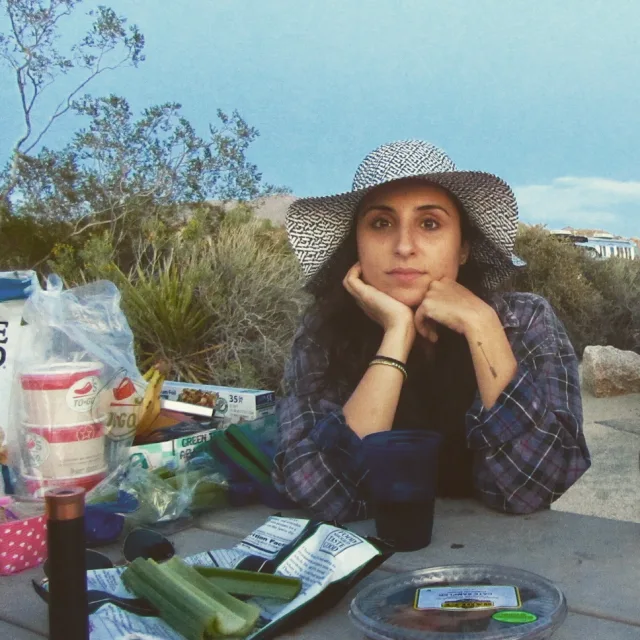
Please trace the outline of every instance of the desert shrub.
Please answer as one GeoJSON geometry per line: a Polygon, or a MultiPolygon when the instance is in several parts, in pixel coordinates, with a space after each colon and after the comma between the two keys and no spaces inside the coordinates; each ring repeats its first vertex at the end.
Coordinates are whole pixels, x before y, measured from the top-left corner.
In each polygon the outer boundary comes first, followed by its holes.
{"type": "Polygon", "coordinates": [[[0,269],[5,271],[28,268],[38,264],[48,256],[53,246],[69,234],[68,225],[63,222],[38,220],[30,216],[12,216],[0,209],[0,269]]]}
{"type": "Polygon", "coordinates": [[[609,344],[620,349],[633,350],[640,353],[640,261],[617,258],[610,258],[606,260],[588,260],[585,266],[585,277],[601,296],[599,313],[594,315],[594,320],[599,319],[599,337],[596,344],[609,344]]]}
{"type": "Polygon", "coordinates": [[[517,273],[513,285],[516,290],[536,293],[546,298],[552,305],[565,326],[577,353],[581,354],[585,345],[598,343],[599,335],[599,328],[593,317],[598,315],[601,305],[601,295],[585,276],[585,266],[590,259],[579,249],[573,245],[554,238],[542,227],[537,226],[527,227],[522,226],[518,232],[515,252],[527,262],[527,267],[517,273]]]}
{"type": "Polygon", "coordinates": [[[640,352],[640,261],[631,261],[614,258],[603,260],[594,259],[579,248],[550,234],[543,226],[522,226],[519,231],[516,243],[516,253],[528,262],[527,267],[517,273],[510,286],[516,290],[533,292],[543,296],[550,302],[565,325],[577,353],[581,355],[586,345],[610,345],[622,349],[633,349],[640,352]]]}
{"type": "MultiPolygon", "coordinates": [[[[250,209],[243,205],[229,211],[206,206],[193,209],[183,219],[172,222],[152,216],[129,237],[126,250],[106,232],[97,233],[80,244],[56,242],[47,269],[59,273],[69,287],[102,278],[115,282],[122,294],[122,304],[136,338],[137,354],[141,370],[160,358],[170,362],[172,378],[231,386],[258,387],[279,390],[284,366],[297,323],[308,299],[302,291],[300,270],[287,241],[285,230],[266,220],[256,219],[250,209]]],[[[515,276],[509,287],[515,290],[534,292],[548,299],[563,322],[579,356],[588,344],[607,344],[640,352],[640,261],[594,260],[581,250],[550,235],[543,227],[520,227],[515,250],[529,265],[515,276]]]]}
{"type": "Polygon", "coordinates": [[[142,370],[155,361],[165,360],[171,365],[171,378],[214,384],[279,390],[285,361],[290,349],[291,340],[306,300],[302,292],[299,266],[287,244],[284,231],[256,218],[249,212],[241,210],[220,216],[195,215],[178,231],[162,225],[151,226],[137,244],[135,263],[128,270],[121,266],[107,236],[94,237],[80,250],[60,246],[49,266],[62,275],[69,286],[101,278],[112,280],[122,292],[122,305],[135,336],[139,366],[142,370]]]}

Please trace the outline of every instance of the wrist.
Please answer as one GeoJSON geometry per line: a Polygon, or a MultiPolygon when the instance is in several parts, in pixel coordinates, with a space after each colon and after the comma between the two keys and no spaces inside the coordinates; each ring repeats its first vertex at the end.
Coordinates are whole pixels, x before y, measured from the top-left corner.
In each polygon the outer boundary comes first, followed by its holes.
{"type": "Polygon", "coordinates": [[[496,311],[489,305],[482,301],[476,310],[465,317],[463,328],[463,333],[468,340],[482,335],[498,324],[502,329],[502,325],[496,311]]]}
{"type": "Polygon", "coordinates": [[[377,354],[383,356],[390,357],[405,363],[412,348],[415,337],[415,329],[413,325],[404,327],[400,326],[391,328],[385,331],[383,339],[377,354]]]}

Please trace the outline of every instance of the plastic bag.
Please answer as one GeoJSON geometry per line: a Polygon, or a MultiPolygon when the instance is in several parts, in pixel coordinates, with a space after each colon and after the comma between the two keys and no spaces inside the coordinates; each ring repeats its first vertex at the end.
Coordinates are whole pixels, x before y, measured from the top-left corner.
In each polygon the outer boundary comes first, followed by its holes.
{"type": "Polygon", "coordinates": [[[205,459],[188,463],[184,468],[178,469],[167,466],[151,470],[130,461],[121,465],[87,495],[87,504],[97,507],[117,501],[122,502],[123,492],[138,504],[137,509],[126,512],[126,520],[137,525],[147,525],[174,520],[196,514],[206,510],[228,506],[228,483],[222,474],[213,470],[205,459]]]}
{"type": "Polygon", "coordinates": [[[63,290],[61,279],[53,275],[48,281],[46,290],[35,290],[24,306],[23,317],[27,325],[21,335],[20,350],[16,364],[9,421],[10,427],[9,460],[17,476],[17,493],[39,497],[52,487],[79,486],[89,490],[125,459],[135,433],[138,410],[145,384],[135,364],[133,335],[120,306],[120,295],[113,282],[99,281],[73,289],[63,290]]]}

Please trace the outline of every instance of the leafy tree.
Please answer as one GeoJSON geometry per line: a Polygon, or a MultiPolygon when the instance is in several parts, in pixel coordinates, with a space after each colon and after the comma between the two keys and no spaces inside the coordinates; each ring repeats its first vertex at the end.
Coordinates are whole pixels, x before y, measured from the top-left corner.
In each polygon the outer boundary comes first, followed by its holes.
{"type": "Polygon", "coordinates": [[[10,162],[0,176],[0,222],[4,230],[37,236],[37,241],[20,242],[14,251],[5,251],[0,257],[0,268],[40,266],[57,251],[69,256],[95,234],[107,232],[114,247],[121,255],[118,262],[126,267],[139,255],[139,245],[149,241],[161,223],[174,228],[191,217],[195,205],[209,200],[247,200],[277,190],[263,183],[256,166],[247,160],[246,150],[259,134],[236,112],[229,114],[219,111],[217,126],[210,125],[207,137],[201,137],[181,114],[181,104],[171,102],[146,108],[139,117],[133,114],[126,98],[114,95],[97,99],[80,91],[100,73],[142,61],[143,37],[136,26],[126,28],[126,20],[104,6],[89,14],[94,22],[87,34],[64,54],[59,46],[61,25],[83,0],[0,0],[10,21],[7,34],[0,34],[0,58],[13,70],[26,129],[9,151],[10,162]],[[77,80],[41,127],[34,126],[34,110],[46,89],[67,73],[77,80]],[[68,112],[84,125],[63,148],[54,150],[40,144],[53,123],[68,112]]]}
{"type": "Polygon", "coordinates": [[[20,200],[15,206],[16,213],[48,221],[67,221],[70,226],[65,242],[96,228],[108,228],[118,246],[146,221],[162,219],[174,224],[184,220],[191,211],[188,205],[211,199],[227,200],[232,199],[245,200],[270,192],[274,187],[262,185],[260,172],[246,159],[246,150],[259,133],[234,112],[231,116],[219,111],[220,129],[210,125],[208,139],[200,137],[189,122],[180,115],[180,104],[170,103],[145,109],[140,118],[136,119],[124,97],[113,96],[95,99],[87,96],[74,104],[75,113],[89,119],[89,126],[76,133],[71,143],[58,152],[45,148],[35,156],[24,158],[20,168],[18,186],[20,200]]]}
{"type": "Polygon", "coordinates": [[[86,34],[78,41],[65,48],[59,46],[61,26],[83,0],[0,0],[0,5],[8,19],[8,31],[0,34],[0,58],[12,71],[18,94],[24,129],[10,150],[10,166],[0,186],[0,200],[6,202],[18,183],[21,161],[36,149],[53,124],[71,109],[75,98],[96,76],[129,64],[136,66],[143,60],[144,38],[135,25],[127,28],[126,19],[117,15],[113,10],[102,6],[88,13],[93,22],[86,34]],[[74,76],[73,87],[65,93],[43,124],[36,124],[35,113],[43,95],[62,76],[74,76]]]}

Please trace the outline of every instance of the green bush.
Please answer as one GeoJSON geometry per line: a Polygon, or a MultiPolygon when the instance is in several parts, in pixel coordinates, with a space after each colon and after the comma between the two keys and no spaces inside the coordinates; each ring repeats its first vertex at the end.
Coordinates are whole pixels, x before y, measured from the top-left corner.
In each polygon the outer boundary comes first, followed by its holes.
{"type": "Polygon", "coordinates": [[[585,268],[585,276],[600,295],[601,299],[599,314],[594,314],[594,321],[599,321],[600,334],[595,344],[608,344],[621,349],[632,350],[640,353],[640,261],[617,258],[611,258],[602,261],[589,260],[585,268]]]}
{"type": "Polygon", "coordinates": [[[510,286],[515,290],[532,292],[543,296],[550,302],[565,325],[576,352],[581,356],[586,345],[610,345],[622,349],[632,349],[640,352],[640,261],[631,261],[615,258],[600,260],[592,258],[583,250],[570,243],[551,235],[543,226],[522,226],[519,231],[516,243],[516,253],[528,262],[527,267],[517,273],[510,286]]]}

